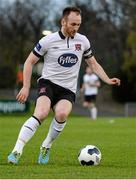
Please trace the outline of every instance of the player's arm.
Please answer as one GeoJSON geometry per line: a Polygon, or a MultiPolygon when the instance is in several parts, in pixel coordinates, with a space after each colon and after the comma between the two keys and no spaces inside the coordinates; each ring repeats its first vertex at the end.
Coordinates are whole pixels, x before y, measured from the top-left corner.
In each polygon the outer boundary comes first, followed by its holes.
{"type": "Polygon", "coordinates": [[[87,63],[94,73],[99,76],[101,80],[102,80],[106,83],[110,85],[115,85],[119,86],[120,84],[120,79],[116,78],[109,78],[108,76],[102,67],[96,60],[94,56],[91,57],[87,59],[86,60],[87,63]]]}
{"type": "Polygon", "coordinates": [[[27,59],[26,60],[24,64],[23,75],[23,86],[22,88],[17,95],[16,99],[21,103],[23,103],[27,100],[29,93],[29,92],[31,81],[32,72],[33,66],[39,59],[39,57],[38,57],[31,52],[27,59]]]}

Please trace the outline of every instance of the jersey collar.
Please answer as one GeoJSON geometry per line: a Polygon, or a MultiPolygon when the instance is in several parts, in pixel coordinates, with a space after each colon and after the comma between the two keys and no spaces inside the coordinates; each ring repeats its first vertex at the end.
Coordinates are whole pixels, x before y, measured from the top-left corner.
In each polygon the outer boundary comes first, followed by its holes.
{"type": "MultiPolygon", "coordinates": [[[[65,39],[66,38],[62,32],[60,31],[58,32],[60,37],[62,38],[60,39],[65,39]]],[[[75,37],[70,37],[73,39],[75,37]]]]}

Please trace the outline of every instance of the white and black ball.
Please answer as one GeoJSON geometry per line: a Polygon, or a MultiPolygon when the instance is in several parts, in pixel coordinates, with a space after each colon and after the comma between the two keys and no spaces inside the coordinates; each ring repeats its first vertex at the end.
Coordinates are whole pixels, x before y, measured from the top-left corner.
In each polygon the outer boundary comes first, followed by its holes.
{"type": "Polygon", "coordinates": [[[86,145],[85,147],[81,149],[78,155],[78,159],[81,165],[86,166],[88,166],[99,165],[101,160],[101,151],[98,149],[99,148],[93,145],[86,145]]]}

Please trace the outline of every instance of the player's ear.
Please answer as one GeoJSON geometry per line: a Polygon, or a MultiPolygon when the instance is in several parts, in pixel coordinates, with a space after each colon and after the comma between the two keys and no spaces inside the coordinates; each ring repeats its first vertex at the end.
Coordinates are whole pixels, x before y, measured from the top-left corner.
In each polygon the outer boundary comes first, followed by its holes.
{"type": "Polygon", "coordinates": [[[65,19],[63,17],[61,20],[61,24],[63,27],[66,23],[65,19]]]}

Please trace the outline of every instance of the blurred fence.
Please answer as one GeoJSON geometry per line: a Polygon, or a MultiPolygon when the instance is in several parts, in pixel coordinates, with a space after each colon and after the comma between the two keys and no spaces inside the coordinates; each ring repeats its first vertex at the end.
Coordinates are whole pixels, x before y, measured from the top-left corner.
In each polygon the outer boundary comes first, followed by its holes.
{"type": "MultiPolygon", "coordinates": [[[[16,94],[17,96],[18,90],[16,89],[0,89],[0,99],[3,100],[11,100],[16,99],[16,94]]],[[[37,90],[33,89],[30,91],[29,100],[30,101],[34,101],[34,100],[36,97],[36,91],[37,90]]]]}
{"type": "Polygon", "coordinates": [[[19,101],[13,100],[7,100],[9,99],[5,100],[1,100],[0,98],[0,113],[5,113],[3,114],[12,113],[20,113],[29,112],[30,106],[29,107],[29,102],[28,102],[22,103],[24,104],[17,102],[19,101]]]}
{"type": "Polygon", "coordinates": [[[124,112],[126,117],[135,116],[136,116],[136,102],[129,102],[125,103],[125,109],[124,107],[125,112],[124,112]]]}
{"type": "MultiPolygon", "coordinates": [[[[104,95],[105,89],[104,89],[99,92],[99,93],[96,104],[98,108],[98,116],[101,117],[113,117],[130,116],[136,116],[136,109],[135,111],[136,104],[132,106],[132,103],[130,107],[130,103],[125,105],[126,104],[121,104],[117,103],[110,99],[113,99],[107,94],[111,94],[106,91],[106,95],[104,95]],[[130,112],[134,111],[133,112],[133,113],[130,112]],[[133,111],[132,109],[133,107],[133,111]]],[[[83,100],[83,95],[78,93],[77,96],[76,103],[74,104],[72,112],[75,114],[80,115],[90,116],[89,115],[89,110],[85,108],[82,106],[83,100]]],[[[0,100],[15,100],[18,90],[4,89],[0,89],[0,100]]],[[[37,92],[35,89],[31,89],[29,99],[27,99],[31,102],[35,102],[36,96],[37,96],[37,92]]]]}
{"type": "MultiPolygon", "coordinates": [[[[97,98],[96,105],[98,109],[98,116],[101,117],[124,117],[136,117],[136,102],[127,102],[124,104],[118,103],[114,101],[112,95],[111,90],[111,86],[103,86],[99,91],[98,97],[97,98]]],[[[75,105],[73,109],[73,112],[80,115],[90,116],[89,110],[88,110],[82,106],[83,102],[83,95],[82,95],[79,93],[78,92],[75,105]]]]}
{"type": "MultiPolygon", "coordinates": [[[[113,101],[102,101],[99,95],[96,102],[96,105],[98,109],[98,117],[121,117],[125,115],[124,110],[124,105],[122,104],[117,103],[113,101]]],[[[86,107],[85,109],[82,105],[83,103],[83,96],[78,95],[76,101],[76,102],[73,108],[73,112],[76,114],[88,116],[89,118],[90,114],[89,111],[86,107]]]]}

